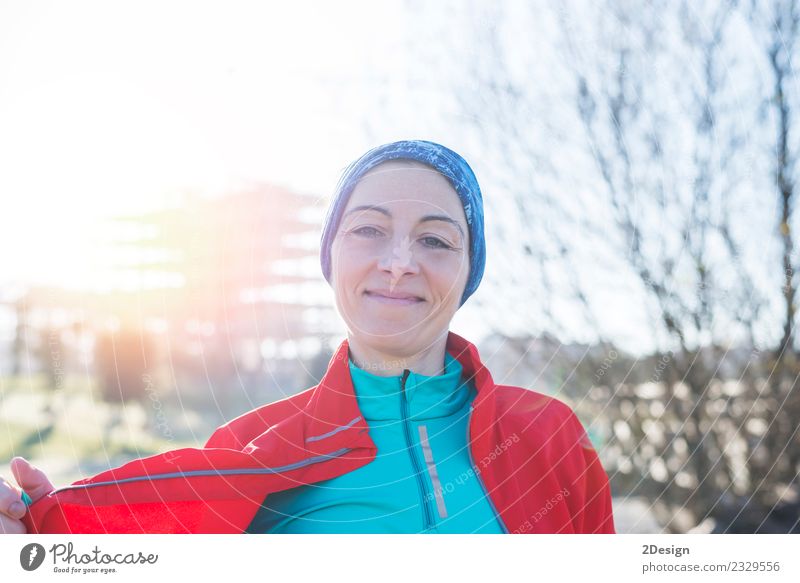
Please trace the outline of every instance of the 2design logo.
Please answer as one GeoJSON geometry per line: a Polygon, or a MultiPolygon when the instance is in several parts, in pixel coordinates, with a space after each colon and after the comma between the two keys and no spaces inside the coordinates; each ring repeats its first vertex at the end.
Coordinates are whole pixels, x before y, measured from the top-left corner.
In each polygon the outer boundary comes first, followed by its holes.
{"type": "Polygon", "coordinates": [[[20,563],[23,569],[27,571],[33,571],[40,567],[44,560],[46,555],[44,547],[37,543],[30,543],[23,547],[20,553],[20,563]]]}

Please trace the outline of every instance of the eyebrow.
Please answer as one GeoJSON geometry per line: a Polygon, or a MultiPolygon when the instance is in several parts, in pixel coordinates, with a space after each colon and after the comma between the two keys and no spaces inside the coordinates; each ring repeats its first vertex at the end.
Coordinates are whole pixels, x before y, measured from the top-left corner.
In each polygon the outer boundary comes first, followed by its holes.
{"type": "MultiPolygon", "coordinates": [[[[463,239],[464,236],[463,229],[459,223],[447,215],[425,215],[417,222],[420,223],[431,221],[443,221],[454,225],[459,231],[463,239]]],[[[376,211],[381,213],[390,218],[392,218],[392,214],[385,208],[377,205],[361,205],[349,210],[342,218],[359,211],[376,211]]]]}

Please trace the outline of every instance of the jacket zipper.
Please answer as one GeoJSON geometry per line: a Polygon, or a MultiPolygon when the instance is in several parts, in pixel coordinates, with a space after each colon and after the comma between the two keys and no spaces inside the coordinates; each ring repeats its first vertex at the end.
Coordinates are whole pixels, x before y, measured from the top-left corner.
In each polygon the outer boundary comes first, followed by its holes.
{"type": "Polygon", "coordinates": [[[473,406],[471,404],[470,407],[467,425],[467,434],[466,439],[469,461],[473,471],[478,478],[478,482],[495,516],[497,521],[501,528],[504,534],[509,534],[509,531],[501,518],[493,502],[486,489],[481,476],[474,463],[472,452],[472,448],[470,434],[470,427],[473,410],[473,406]]]}
{"type": "Polygon", "coordinates": [[[274,474],[292,470],[339,457],[351,451],[353,448],[342,448],[328,454],[318,455],[287,465],[269,468],[226,469],[216,470],[194,470],[183,472],[176,472],[133,477],[101,482],[66,486],[52,491],[47,496],[51,496],[65,490],[81,489],[135,482],[177,478],[216,476],[274,474]]]}
{"type": "Polygon", "coordinates": [[[427,489],[421,472],[421,468],[413,447],[410,434],[409,421],[408,402],[406,396],[406,381],[411,371],[405,368],[401,381],[401,386],[403,427],[409,453],[414,469],[421,500],[423,510],[424,528],[426,531],[432,528],[433,522],[428,504],[427,489]]]}

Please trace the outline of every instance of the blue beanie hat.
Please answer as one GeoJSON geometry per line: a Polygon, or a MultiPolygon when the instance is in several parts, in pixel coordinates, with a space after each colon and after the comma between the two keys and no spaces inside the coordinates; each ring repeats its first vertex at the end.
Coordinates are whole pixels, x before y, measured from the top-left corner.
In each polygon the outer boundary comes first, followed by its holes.
{"type": "Polygon", "coordinates": [[[346,168],[337,186],[326,216],[321,237],[320,258],[324,277],[330,284],[331,268],[331,246],[350,195],[363,175],[376,166],[387,161],[400,159],[413,160],[429,165],[448,179],[460,198],[464,211],[469,231],[470,245],[469,259],[470,263],[469,277],[459,305],[463,304],[476,290],[483,276],[485,261],[484,221],[482,195],[476,177],[468,164],[459,154],[437,143],[421,140],[405,140],[382,145],[370,150],[346,168]]]}

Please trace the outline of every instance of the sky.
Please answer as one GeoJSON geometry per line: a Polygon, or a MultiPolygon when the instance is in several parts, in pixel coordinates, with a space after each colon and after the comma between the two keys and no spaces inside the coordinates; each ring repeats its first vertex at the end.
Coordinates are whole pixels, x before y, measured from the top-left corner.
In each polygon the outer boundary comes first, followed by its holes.
{"type": "MultiPolygon", "coordinates": [[[[510,194],[488,181],[492,158],[507,156],[506,150],[487,150],[452,123],[454,106],[440,88],[420,82],[419,55],[436,57],[443,76],[461,61],[482,60],[478,40],[443,34],[476,19],[466,2],[462,11],[416,2],[298,2],[0,1],[0,243],[7,252],[0,254],[0,296],[24,284],[51,284],[89,289],[100,276],[98,252],[107,240],[104,219],[172,204],[191,192],[214,197],[254,183],[272,183],[315,196],[322,211],[344,167],[370,147],[396,139],[423,138],[464,147],[485,191],[488,259],[484,281],[474,298],[491,300],[502,280],[501,264],[507,252],[496,232],[537,227],[508,221],[515,209],[510,194]]],[[[584,172],[569,153],[548,150],[550,142],[575,129],[556,117],[564,70],[546,48],[555,25],[534,10],[536,23],[512,16],[506,38],[521,65],[535,63],[536,71],[517,71],[552,93],[531,116],[532,130],[554,165],[562,166],[559,179],[584,172]],[[541,34],[528,33],[533,24],[541,34]]],[[[607,262],[583,260],[578,274],[593,288],[590,299],[607,335],[633,351],[651,350],[655,345],[648,313],[632,286],[637,283],[607,262]]],[[[517,322],[531,322],[514,314],[539,308],[534,302],[550,303],[567,339],[590,340],[573,303],[542,294],[536,272],[531,274],[531,289],[519,289],[519,305],[503,306],[509,333],[539,334],[543,329],[512,329],[517,322]]],[[[458,312],[452,326],[477,341],[487,330],[484,314],[471,304],[458,312]]],[[[594,188],[571,198],[590,209],[600,200],[594,188]]],[[[575,185],[563,182],[544,187],[563,197],[575,185]]],[[[573,266],[559,266],[555,278],[567,279],[573,266]]],[[[580,238],[580,225],[562,225],[580,238]]],[[[533,176],[539,186],[547,177],[533,176]]]]}
{"type": "Polygon", "coordinates": [[[351,3],[346,11],[309,3],[221,3],[214,9],[191,3],[11,2],[0,4],[0,182],[4,211],[0,217],[0,242],[19,251],[3,258],[3,274],[28,279],[75,280],[76,258],[94,244],[96,219],[161,206],[189,191],[215,195],[251,182],[267,181],[322,196],[329,194],[343,166],[366,145],[357,124],[369,92],[341,90],[349,84],[359,90],[369,73],[367,60],[379,52],[392,58],[392,34],[363,27],[347,18],[349,10],[396,22],[401,15],[383,3],[379,14],[369,3],[351,3]]]}

